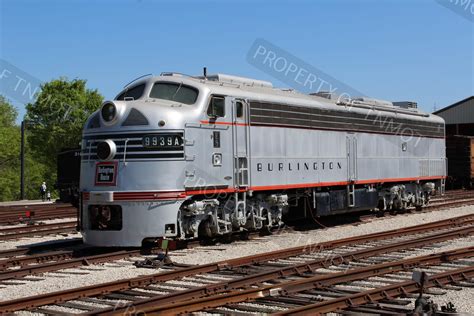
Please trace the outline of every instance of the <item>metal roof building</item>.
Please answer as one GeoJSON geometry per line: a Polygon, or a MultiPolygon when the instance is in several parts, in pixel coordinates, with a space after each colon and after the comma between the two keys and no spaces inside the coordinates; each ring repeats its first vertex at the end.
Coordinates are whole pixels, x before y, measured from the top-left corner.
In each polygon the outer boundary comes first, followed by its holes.
{"type": "Polygon", "coordinates": [[[474,136],[474,96],[471,96],[464,99],[444,108],[432,113],[441,117],[445,119],[446,125],[446,135],[467,135],[474,136]]]}

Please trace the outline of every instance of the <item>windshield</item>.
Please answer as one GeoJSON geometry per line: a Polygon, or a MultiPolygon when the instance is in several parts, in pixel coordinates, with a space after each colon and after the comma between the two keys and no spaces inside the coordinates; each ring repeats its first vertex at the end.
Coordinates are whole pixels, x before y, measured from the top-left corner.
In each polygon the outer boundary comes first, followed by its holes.
{"type": "Polygon", "coordinates": [[[198,96],[198,90],[189,86],[178,83],[162,82],[156,82],[153,86],[150,93],[149,97],[152,98],[168,100],[174,101],[186,104],[194,104],[198,96]]]}
{"type": "Polygon", "coordinates": [[[145,88],[145,84],[141,84],[127,89],[121,93],[116,97],[116,100],[126,100],[124,101],[131,100],[136,100],[142,97],[145,88]]]}

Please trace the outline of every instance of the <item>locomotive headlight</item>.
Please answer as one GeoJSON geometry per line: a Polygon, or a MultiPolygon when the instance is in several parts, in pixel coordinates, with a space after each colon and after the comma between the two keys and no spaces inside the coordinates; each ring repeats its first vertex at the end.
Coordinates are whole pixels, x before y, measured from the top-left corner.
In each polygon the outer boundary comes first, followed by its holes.
{"type": "Polygon", "coordinates": [[[116,153],[116,144],[111,140],[109,139],[99,143],[97,146],[97,155],[100,160],[109,160],[113,159],[116,153]]]}
{"type": "Polygon", "coordinates": [[[107,102],[102,106],[101,113],[102,117],[105,122],[111,122],[116,118],[117,114],[117,107],[111,102],[107,102]]]}

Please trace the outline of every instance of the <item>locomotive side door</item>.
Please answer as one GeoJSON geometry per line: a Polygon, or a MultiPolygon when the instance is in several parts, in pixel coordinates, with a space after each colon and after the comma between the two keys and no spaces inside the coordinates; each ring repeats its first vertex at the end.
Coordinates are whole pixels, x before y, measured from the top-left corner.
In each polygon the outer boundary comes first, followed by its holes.
{"type": "Polygon", "coordinates": [[[346,137],[347,159],[347,168],[348,182],[353,182],[357,180],[357,139],[355,135],[353,134],[348,134],[346,137]]]}
{"type": "Polygon", "coordinates": [[[232,112],[232,133],[233,145],[234,167],[234,186],[237,188],[247,188],[249,185],[249,178],[250,180],[249,169],[249,115],[248,103],[245,99],[230,98],[229,103],[231,104],[232,112]]]}
{"type": "Polygon", "coordinates": [[[358,179],[357,160],[357,137],[355,134],[349,133],[346,137],[347,162],[347,176],[349,184],[347,185],[348,207],[354,207],[355,205],[354,186],[354,182],[358,179]]]}

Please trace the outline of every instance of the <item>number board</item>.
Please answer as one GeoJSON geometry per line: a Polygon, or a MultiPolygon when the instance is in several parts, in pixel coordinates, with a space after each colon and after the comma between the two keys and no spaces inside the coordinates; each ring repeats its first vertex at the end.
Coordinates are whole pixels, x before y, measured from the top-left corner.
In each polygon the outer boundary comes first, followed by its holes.
{"type": "Polygon", "coordinates": [[[174,134],[152,134],[144,136],[142,141],[143,147],[148,148],[162,149],[169,148],[181,149],[183,145],[183,138],[182,133],[178,133],[174,134]]]}

